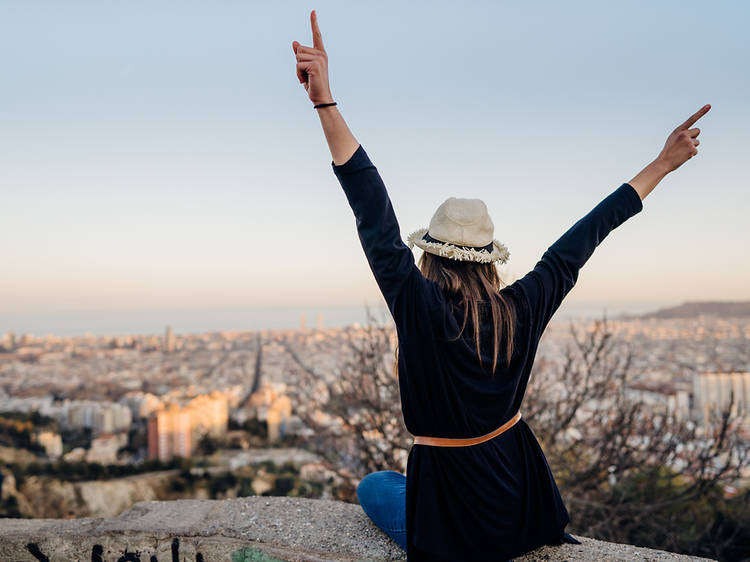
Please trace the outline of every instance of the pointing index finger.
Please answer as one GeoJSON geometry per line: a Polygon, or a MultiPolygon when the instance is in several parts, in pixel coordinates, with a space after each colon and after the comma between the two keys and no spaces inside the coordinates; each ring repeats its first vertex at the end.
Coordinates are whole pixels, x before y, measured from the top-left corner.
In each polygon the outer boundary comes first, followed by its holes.
{"type": "Polygon", "coordinates": [[[313,40],[313,47],[321,50],[325,50],[323,44],[322,35],[318,26],[317,17],[316,11],[314,9],[311,13],[311,21],[313,40]]]}
{"type": "Polygon", "coordinates": [[[682,124],[678,128],[678,130],[686,129],[690,127],[701,117],[710,110],[710,104],[703,105],[704,106],[691,116],[682,124]]]}

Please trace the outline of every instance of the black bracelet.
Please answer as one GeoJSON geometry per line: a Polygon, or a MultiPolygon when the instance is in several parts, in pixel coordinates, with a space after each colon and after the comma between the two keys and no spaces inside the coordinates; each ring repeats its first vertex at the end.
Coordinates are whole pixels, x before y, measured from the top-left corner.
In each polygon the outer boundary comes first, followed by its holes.
{"type": "Polygon", "coordinates": [[[315,109],[323,107],[334,106],[338,104],[336,102],[332,102],[330,103],[324,103],[318,104],[313,106],[314,108],[315,109]]]}

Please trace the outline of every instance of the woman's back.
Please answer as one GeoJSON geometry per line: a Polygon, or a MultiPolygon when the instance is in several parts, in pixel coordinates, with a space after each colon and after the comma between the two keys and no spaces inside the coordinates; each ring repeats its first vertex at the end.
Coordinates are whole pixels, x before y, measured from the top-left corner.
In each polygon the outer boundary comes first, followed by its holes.
{"type": "MultiPolygon", "coordinates": [[[[409,560],[435,559],[435,552],[446,559],[497,556],[497,560],[507,560],[541,544],[557,542],[569,521],[569,516],[542,451],[532,431],[523,418],[510,429],[488,441],[468,447],[438,447],[415,444],[410,451],[407,467],[407,532],[413,545],[409,560]]],[[[519,310],[516,328],[516,350],[509,367],[500,362],[493,376],[479,366],[471,329],[454,341],[444,341],[462,321],[463,309],[447,302],[449,333],[443,333],[439,324],[432,335],[433,370],[413,391],[402,394],[402,404],[418,422],[415,433],[421,435],[464,438],[486,434],[510,419],[521,407],[533,355],[523,309],[519,310]]],[[[484,321],[480,327],[485,365],[491,354],[492,323],[484,321]]],[[[404,365],[408,375],[412,363],[423,361],[425,349],[418,350],[413,347],[405,353],[404,365]]],[[[518,288],[504,288],[504,293],[513,294],[518,288]]],[[[425,341],[430,341],[431,335],[424,334],[425,341]]]]}
{"type": "MultiPolygon", "coordinates": [[[[452,400],[462,421],[456,424],[452,414],[441,408],[429,432],[419,434],[447,437],[465,437],[485,434],[497,427],[517,411],[520,401],[512,399],[516,395],[523,396],[520,364],[528,347],[524,332],[526,324],[523,300],[515,296],[516,289],[504,288],[501,293],[514,311],[512,335],[515,344],[509,366],[506,360],[506,339],[511,337],[509,330],[501,330],[496,368],[492,370],[496,326],[493,322],[491,308],[487,300],[478,304],[479,324],[478,328],[480,356],[477,352],[473,316],[459,295],[449,295],[445,298],[443,318],[436,314],[436,321],[419,329],[425,333],[419,338],[432,348],[427,354],[432,355],[435,367],[434,376],[446,379],[443,383],[433,379],[433,384],[426,384],[425,394],[430,395],[445,389],[446,395],[426,397],[434,404],[442,400],[452,400]]],[[[410,360],[416,363],[425,361],[425,349],[421,346],[416,349],[408,347],[406,352],[415,354],[405,360],[408,374],[410,360]]]]}

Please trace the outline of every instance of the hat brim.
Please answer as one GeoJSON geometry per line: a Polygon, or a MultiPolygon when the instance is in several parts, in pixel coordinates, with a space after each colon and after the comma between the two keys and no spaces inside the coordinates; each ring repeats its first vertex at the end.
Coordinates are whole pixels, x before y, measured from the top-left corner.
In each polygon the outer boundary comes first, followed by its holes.
{"type": "Polygon", "coordinates": [[[426,252],[436,255],[462,261],[474,261],[482,263],[489,263],[493,262],[506,263],[510,255],[507,247],[497,240],[493,240],[493,251],[471,249],[467,249],[448,243],[441,243],[431,242],[423,239],[424,234],[428,232],[428,228],[421,228],[408,235],[407,240],[410,249],[415,245],[426,252]]]}

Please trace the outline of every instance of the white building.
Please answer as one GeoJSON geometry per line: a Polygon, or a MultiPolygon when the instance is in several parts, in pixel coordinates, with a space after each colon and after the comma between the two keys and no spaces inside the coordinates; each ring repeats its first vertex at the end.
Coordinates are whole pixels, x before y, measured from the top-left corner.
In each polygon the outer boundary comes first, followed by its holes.
{"type": "Polygon", "coordinates": [[[704,423],[708,423],[712,415],[717,416],[727,407],[733,394],[733,403],[730,413],[732,417],[740,417],[744,419],[746,424],[750,419],[750,372],[701,372],[693,375],[693,416],[704,423]]]}

